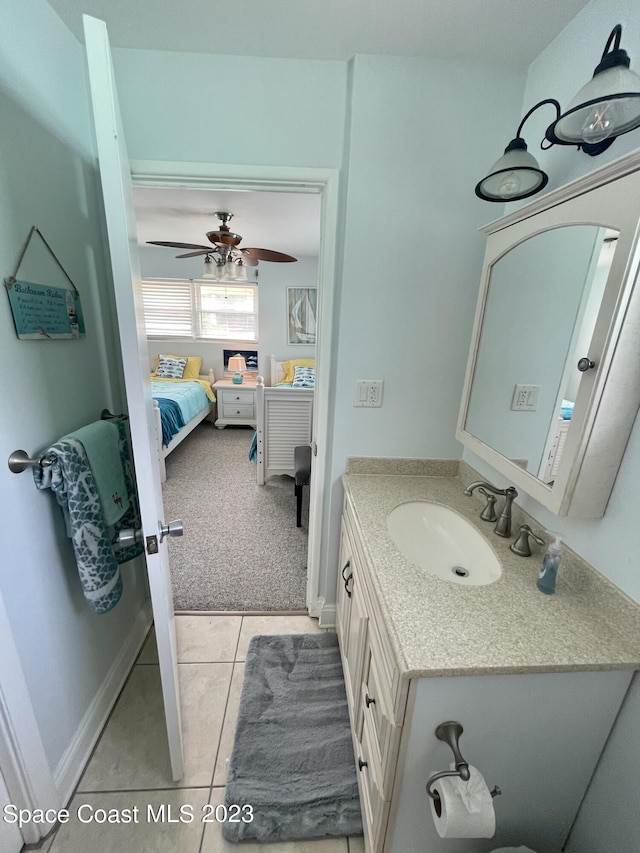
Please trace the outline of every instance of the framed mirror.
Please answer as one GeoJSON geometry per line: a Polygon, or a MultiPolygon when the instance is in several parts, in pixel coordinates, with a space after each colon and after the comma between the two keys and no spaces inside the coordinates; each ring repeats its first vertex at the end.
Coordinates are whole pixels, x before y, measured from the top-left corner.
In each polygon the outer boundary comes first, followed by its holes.
{"type": "Polygon", "coordinates": [[[640,174],[636,157],[628,156],[485,227],[488,239],[462,402],[456,436],[465,446],[554,513],[597,517],[603,514],[640,401],[640,356],[631,339],[640,332],[640,285],[636,287],[639,256],[640,174]]]}

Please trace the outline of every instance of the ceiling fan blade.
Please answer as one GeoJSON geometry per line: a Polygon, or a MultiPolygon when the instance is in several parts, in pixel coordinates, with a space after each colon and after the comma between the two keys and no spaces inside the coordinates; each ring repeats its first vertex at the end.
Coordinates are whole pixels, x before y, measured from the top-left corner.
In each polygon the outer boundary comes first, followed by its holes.
{"type": "Polygon", "coordinates": [[[283,263],[295,262],[297,259],[291,256],[277,251],[260,248],[244,248],[243,251],[247,257],[267,261],[283,263]]]}
{"type": "Polygon", "coordinates": [[[178,242],[160,241],[147,241],[148,244],[170,247],[174,248],[195,249],[200,249],[209,251],[213,251],[207,247],[200,244],[195,244],[178,242]]]}
{"type": "Polygon", "coordinates": [[[176,258],[186,258],[205,255],[214,253],[216,249],[210,248],[212,249],[208,249],[202,248],[204,249],[183,254],[177,255],[176,258]]]}

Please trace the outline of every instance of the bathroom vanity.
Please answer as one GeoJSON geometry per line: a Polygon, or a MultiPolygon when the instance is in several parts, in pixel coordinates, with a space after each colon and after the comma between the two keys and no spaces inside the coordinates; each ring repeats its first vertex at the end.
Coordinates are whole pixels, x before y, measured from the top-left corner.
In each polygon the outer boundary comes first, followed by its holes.
{"type": "Polygon", "coordinates": [[[346,474],[337,606],[337,630],[343,662],[368,853],[486,853],[500,846],[526,844],[540,853],[560,853],[634,672],[640,666],[640,610],[605,579],[570,552],[565,550],[556,596],[543,596],[534,586],[541,557],[519,558],[509,551],[510,540],[499,539],[478,516],[483,504],[463,494],[465,483],[458,476],[412,476],[346,474]],[[386,520],[392,509],[406,501],[430,501],[453,509],[484,535],[501,563],[502,576],[491,584],[470,587],[436,578],[402,557],[388,534],[386,520]],[[497,832],[492,839],[440,839],[432,819],[425,783],[434,772],[449,769],[452,751],[434,736],[437,725],[448,720],[458,720],[464,729],[459,746],[465,760],[479,769],[491,789],[497,784],[503,793],[494,799],[497,832]]]}

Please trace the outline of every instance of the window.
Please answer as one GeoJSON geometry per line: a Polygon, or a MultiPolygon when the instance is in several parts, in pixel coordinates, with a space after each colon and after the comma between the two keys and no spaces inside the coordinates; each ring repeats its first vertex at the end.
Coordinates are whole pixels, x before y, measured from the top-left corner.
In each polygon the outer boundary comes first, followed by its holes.
{"type": "Polygon", "coordinates": [[[257,286],[253,284],[218,283],[206,281],[163,279],[146,279],[141,282],[147,337],[246,341],[256,343],[258,339],[258,307],[257,286]]]}

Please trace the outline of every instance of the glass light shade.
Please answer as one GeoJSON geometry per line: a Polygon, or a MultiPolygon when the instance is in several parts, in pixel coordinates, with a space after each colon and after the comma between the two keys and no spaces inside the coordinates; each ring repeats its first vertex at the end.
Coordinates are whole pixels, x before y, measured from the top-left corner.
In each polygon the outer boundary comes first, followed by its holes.
{"type": "Polygon", "coordinates": [[[234,281],[236,277],[235,270],[236,265],[233,260],[227,260],[222,270],[222,280],[227,281],[234,281]]]}
{"type": "Polygon", "coordinates": [[[477,196],[488,201],[503,202],[525,198],[534,194],[541,190],[548,183],[548,176],[540,168],[535,158],[527,151],[525,141],[518,137],[509,143],[502,157],[498,159],[491,168],[487,176],[476,185],[475,190],[477,196]]]}
{"type": "Polygon", "coordinates": [[[596,74],[574,97],[561,117],[548,128],[546,135],[550,141],[561,144],[596,144],[608,138],[619,136],[640,126],[640,77],[623,65],[616,65],[596,74]]]}
{"type": "Polygon", "coordinates": [[[246,362],[244,357],[239,354],[230,357],[228,363],[228,371],[238,373],[246,372],[246,362]]]}
{"type": "Polygon", "coordinates": [[[209,256],[205,256],[204,263],[203,272],[202,277],[208,279],[217,279],[217,265],[214,259],[209,256]]]}
{"type": "Polygon", "coordinates": [[[235,280],[240,281],[248,281],[247,270],[246,266],[240,262],[235,265],[235,280]]]}

